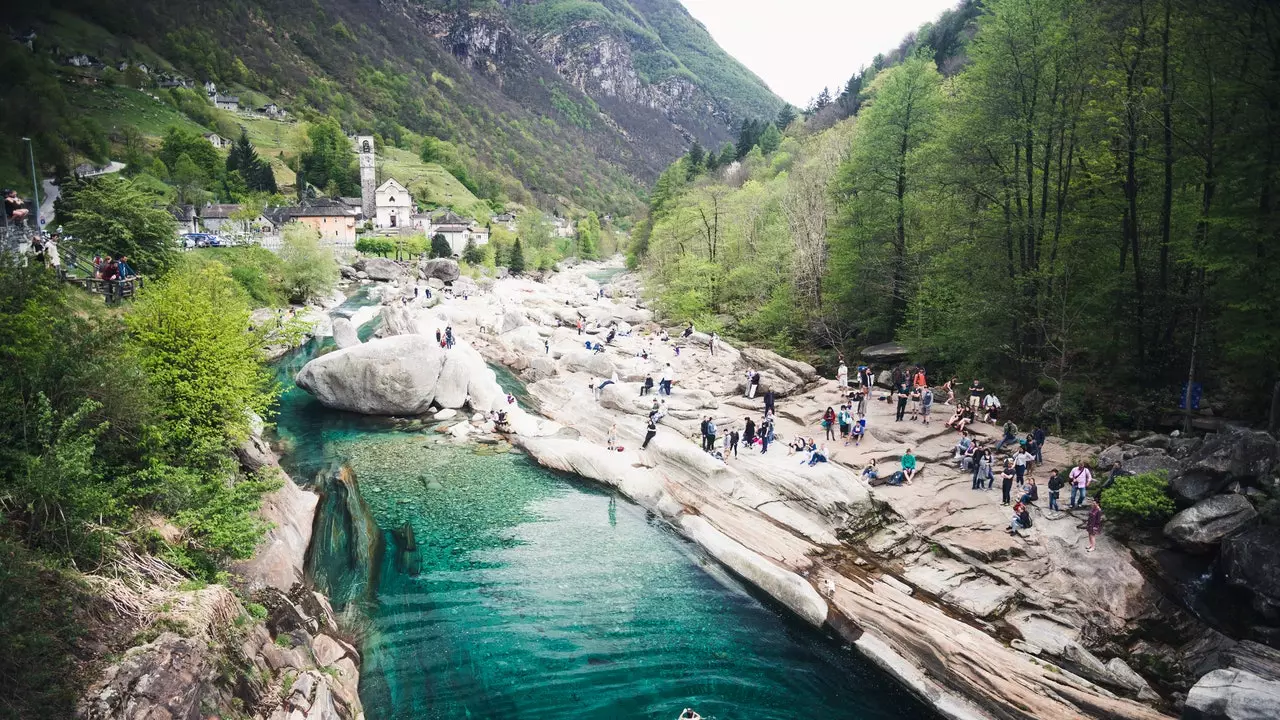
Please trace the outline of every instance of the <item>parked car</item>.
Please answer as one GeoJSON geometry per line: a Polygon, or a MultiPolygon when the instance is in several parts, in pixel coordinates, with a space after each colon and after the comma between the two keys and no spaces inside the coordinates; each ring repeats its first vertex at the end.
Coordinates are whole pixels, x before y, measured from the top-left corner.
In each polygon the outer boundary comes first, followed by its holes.
{"type": "Polygon", "coordinates": [[[220,247],[226,245],[224,241],[216,235],[209,233],[187,233],[182,236],[186,247],[220,247]]]}

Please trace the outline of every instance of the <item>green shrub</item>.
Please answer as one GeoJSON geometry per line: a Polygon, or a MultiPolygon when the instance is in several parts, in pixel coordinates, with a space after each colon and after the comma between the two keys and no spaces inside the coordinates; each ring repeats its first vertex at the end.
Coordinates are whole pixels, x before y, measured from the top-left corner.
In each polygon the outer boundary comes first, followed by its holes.
{"type": "Polygon", "coordinates": [[[1169,492],[1167,472],[1162,470],[1138,475],[1118,477],[1113,486],[1102,493],[1100,503],[1109,516],[1114,520],[1136,524],[1158,524],[1168,519],[1175,511],[1174,502],[1169,492]]]}
{"type": "Polygon", "coordinates": [[[76,641],[82,631],[75,617],[75,608],[84,593],[68,576],[51,565],[45,557],[0,536],[0,676],[3,680],[3,698],[0,702],[0,718],[68,718],[74,716],[75,702],[80,687],[73,653],[76,641]]]}

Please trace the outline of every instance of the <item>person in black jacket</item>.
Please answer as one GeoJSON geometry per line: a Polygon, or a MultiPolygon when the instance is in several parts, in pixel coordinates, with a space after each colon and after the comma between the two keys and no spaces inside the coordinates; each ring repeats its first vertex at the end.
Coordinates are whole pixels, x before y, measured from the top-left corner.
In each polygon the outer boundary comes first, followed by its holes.
{"type": "Polygon", "coordinates": [[[1049,509],[1055,511],[1061,511],[1058,503],[1060,492],[1065,483],[1060,472],[1056,469],[1051,471],[1047,484],[1049,492],[1049,509]]]}
{"type": "Polygon", "coordinates": [[[657,424],[656,414],[651,414],[648,420],[646,436],[641,447],[642,450],[646,449],[651,440],[656,436],[657,424]]]}

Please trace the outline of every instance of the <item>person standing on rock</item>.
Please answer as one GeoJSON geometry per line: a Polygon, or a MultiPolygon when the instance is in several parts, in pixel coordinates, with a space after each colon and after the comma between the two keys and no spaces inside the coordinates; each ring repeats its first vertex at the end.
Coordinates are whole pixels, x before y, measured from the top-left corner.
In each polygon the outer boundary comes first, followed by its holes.
{"type": "Polygon", "coordinates": [[[1070,472],[1069,477],[1072,487],[1069,509],[1073,509],[1085,504],[1087,489],[1091,483],[1093,478],[1090,470],[1085,465],[1084,460],[1079,460],[1075,468],[1070,472]]]}
{"type": "Polygon", "coordinates": [[[1014,454],[1013,459],[1017,481],[1020,487],[1024,484],[1024,480],[1029,463],[1034,461],[1034,455],[1028,452],[1026,448],[1021,448],[1014,454]]]}
{"type": "Polygon", "coordinates": [[[713,332],[711,335],[708,343],[710,354],[714,356],[719,339],[718,334],[713,332]]]}
{"type": "Polygon", "coordinates": [[[549,339],[544,339],[544,354],[549,354],[549,339]]]}
{"type": "Polygon", "coordinates": [[[1052,469],[1047,482],[1047,486],[1049,493],[1049,510],[1060,512],[1059,502],[1060,492],[1064,484],[1065,484],[1061,474],[1057,469],[1052,469]]]}
{"type": "Polygon", "coordinates": [[[659,394],[662,395],[664,394],[670,396],[671,376],[672,372],[670,363],[666,363],[664,369],[663,373],[659,382],[659,394]]]}
{"type": "Polygon", "coordinates": [[[713,418],[708,417],[706,426],[707,438],[707,452],[714,452],[717,436],[717,429],[713,418]]]}
{"type": "Polygon", "coordinates": [[[823,415],[821,423],[825,433],[825,439],[830,440],[834,440],[834,436],[836,420],[836,414],[832,407],[828,406],[823,415]]]}
{"type": "Polygon", "coordinates": [[[957,381],[957,377],[953,377],[944,384],[943,389],[947,394],[947,398],[944,404],[951,405],[955,403],[955,392],[957,381]]]}
{"type": "Polygon", "coordinates": [[[760,381],[760,374],[752,370],[748,370],[748,387],[746,395],[747,399],[753,399],[760,381]]]}
{"type": "Polygon", "coordinates": [[[772,434],[773,430],[772,425],[772,420],[766,417],[761,426],[760,433],[762,444],[761,455],[765,454],[772,439],[772,434]]]}
{"type": "Polygon", "coordinates": [[[700,423],[700,427],[701,447],[704,452],[708,450],[708,426],[710,419],[709,417],[704,417],[700,423]]]}
{"type": "Polygon", "coordinates": [[[849,438],[852,421],[852,414],[847,404],[842,404],[837,415],[837,419],[840,429],[840,437],[846,447],[849,445],[849,438]]]}
{"type": "Polygon", "coordinates": [[[923,425],[928,425],[934,399],[933,392],[929,387],[925,386],[922,390],[921,403],[921,417],[923,425]]]}
{"type": "Polygon", "coordinates": [[[577,333],[579,336],[583,335],[584,329],[584,324],[582,318],[578,318],[576,323],[577,333]]]}
{"type": "Polygon", "coordinates": [[[903,421],[908,402],[908,396],[904,393],[899,393],[897,397],[897,402],[895,420],[896,422],[903,421]]]}
{"type": "Polygon", "coordinates": [[[1006,459],[1004,465],[1001,475],[1002,491],[1002,505],[1008,506],[1011,502],[1011,493],[1013,484],[1015,477],[1015,472],[1013,466],[1013,461],[1010,459],[1006,459]]]}
{"type": "Polygon", "coordinates": [[[446,326],[445,331],[445,340],[447,349],[451,349],[454,345],[455,342],[451,326],[446,326]]]}
{"type": "MultiPolygon", "coordinates": [[[[771,414],[775,412],[775,393],[771,390],[767,390],[763,396],[764,402],[764,411],[771,414]]],[[[757,382],[759,377],[757,374],[757,382]]]]}
{"type": "Polygon", "coordinates": [[[743,420],[745,420],[745,424],[743,436],[746,445],[749,448],[753,447],[756,439],[756,426],[754,421],[749,416],[743,420]]]}
{"type": "MultiPolygon", "coordinates": [[[[860,367],[859,371],[860,379],[860,383],[864,396],[868,395],[872,392],[873,376],[871,367],[865,365],[860,367]]],[[[865,408],[861,406],[858,412],[865,413],[865,408]]]]}
{"type": "Polygon", "coordinates": [[[837,372],[837,379],[839,388],[843,390],[848,387],[848,369],[846,364],[841,359],[837,372]]]}
{"type": "Polygon", "coordinates": [[[730,430],[726,438],[726,446],[724,452],[726,460],[731,454],[735,459],[738,455],[738,449],[740,437],[738,429],[735,428],[730,430]]]}
{"type": "Polygon", "coordinates": [[[617,427],[616,423],[610,425],[607,437],[607,446],[610,451],[615,450],[617,439],[617,427]]]}
{"type": "Polygon", "coordinates": [[[909,420],[913,422],[919,420],[922,397],[922,389],[919,387],[913,387],[910,392],[909,396],[910,404],[910,416],[909,420]]]}
{"type": "Polygon", "coordinates": [[[1043,463],[1043,449],[1047,438],[1045,430],[1041,426],[1037,425],[1032,432],[1032,436],[1036,444],[1035,451],[1037,465],[1043,463]]]}
{"type": "Polygon", "coordinates": [[[652,413],[649,417],[647,427],[646,435],[641,447],[642,450],[647,449],[647,446],[656,435],[657,427],[657,413],[652,413]]]}
{"type": "Polygon", "coordinates": [[[975,379],[969,389],[969,405],[976,414],[980,409],[983,396],[985,392],[985,388],[979,380],[975,379]]]}
{"type": "Polygon", "coordinates": [[[1093,552],[1095,548],[1096,537],[1101,531],[1103,519],[1103,513],[1097,498],[1091,498],[1089,515],[1086,522],[1086,528],[1088,535],[1088,541],[1087,552],[1093,552]]]}

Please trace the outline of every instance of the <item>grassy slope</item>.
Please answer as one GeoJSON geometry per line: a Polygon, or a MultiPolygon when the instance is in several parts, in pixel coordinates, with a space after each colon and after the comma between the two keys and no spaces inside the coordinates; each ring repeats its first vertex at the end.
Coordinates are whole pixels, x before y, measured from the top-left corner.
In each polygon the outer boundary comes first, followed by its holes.
{"type": "MultiPolygon", "coordinates": [[[[210,131],[195,123],[167,103],[155,100],[147,93],[121,87],[89,86],[77,85],[67,89],[74,104],[97,120],[104,128],[113,133],[126,126],[135,127],[154,144],[171,126],[202,133],[210,131]]],[[[380,178],[394,177],[427,202],[454,207],[459,213],[483,215],[487,206],[438,164],[423,164],[415,152],[389,146],[381,151],[380,178]]],[[[283,152],[285,159],[296,155],[296,139],[301,127],[298,123],[261,118],[249,118],[229,112],[219,111],[220,118],[245,127],[260,154],[271,161],[278,182],[283,186],[293,186],[295,175],[280,157],[283,152]]]]}
{"type": "MultiPolygon", "coordinates": [[[[570,97],[582,97],[547,67],[533,64],[512,68],[503,90],[481,71],[468,71],[440,44],[424,40],[422,18],[404,16],[385,7],[325,0],[275,0],[271,2],[224,0],[151,0],[121,5],[103,0],[54,0],[51,5],[68,8],[113,34],[121,47],[135,43],[155,47],[186,76],[215,78],[220,87],[245,94],[244,87],[267,93],[300,118],[321,113],[337,117],[348,131],[371,133],[392,122],[417,135],[432,134],[476,154],[475,163],[499,182],[509,199],[527,204],[562,197],[571,205],[622,215],[638,210],[648,177],[670,160],[639,151],[599,122],[587,133],[561,121],[551,101],[553,88],[570,97]]],[[[458,196],[458,188],[435,183],[439,197],[458,196]]]]}

